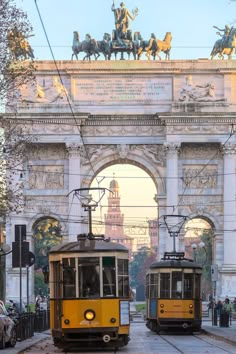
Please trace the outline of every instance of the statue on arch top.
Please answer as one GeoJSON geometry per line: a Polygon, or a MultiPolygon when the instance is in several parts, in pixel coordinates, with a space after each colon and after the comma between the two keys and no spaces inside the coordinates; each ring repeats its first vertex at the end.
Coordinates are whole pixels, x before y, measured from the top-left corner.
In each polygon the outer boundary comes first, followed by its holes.
{"type": "MultiPolygon", "coordinates": [[[[23,33],[16,28],[18,27],[14,27],[14,28],[8,30],[7,35],[8,46],[11,54],[14,60],[24,59],[29,59],[33,60],[34,58],[34,54],[32,49],[27,39],[23,33]]],[[[32,36],[31,34],[29,37],[32,36]]]]}
{"type": "Polygon", "coordinates": [[[116,8],[115,5],[114,0],[113,1],[112,8],[110,9],[114,12],[115,20],[115,25],[116,39],[122,47],[124,44],[124,40],[132,40],[132,37],[130,33],[129,26],[129,19],[134,20],[135,18],[138,14],[138,8],[135,8],[132,12],[132,16],[129,11],[125,6],[124,2],[121,2],[119,8],[116,8]]]}
{"type": "Polygon", "coordinates": [[[224,59],[224,55],[228,55],[228,59],[231,59],[236,47],[236,29],[233,27],[228,26],[230,25],[224,25],[226,26],[222,29],[216,26],[212,26],[215,28],[220,32],[216,32],[221,38],[215,42],[215,43],[210,55],[212,60],[217,54],[220,59],[224,59]],[[223,34],[219,33],[223,31],[223,34]]]}
{"type": "Polygon", "coordinates": [[[222,48],[221,49],[227,48],[228,43],[231,31],[233,27],[228,27],[230,26],[226,24],[224,28],[225,29],[220,29],[220,28],[216,26],[212,26],[215,28],[219,31],[221,31],[216,33],[222,37],[221,40],[221,44],[222,48]],[[223,34],[219,33],[222,32],[223,32],[223,34]]]}

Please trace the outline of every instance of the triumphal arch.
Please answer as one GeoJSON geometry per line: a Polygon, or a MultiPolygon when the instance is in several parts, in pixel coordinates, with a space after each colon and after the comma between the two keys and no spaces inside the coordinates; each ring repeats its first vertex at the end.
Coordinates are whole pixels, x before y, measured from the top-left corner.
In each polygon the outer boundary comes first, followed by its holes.
{"type": "MultiPolygon", "coordinates": [[[[217,270],[216,296],[236,296],[236,224],[235,220],[236,210],[235,196],[236,192],[236,151],[235,128],[236,106],[236,65],[234,60],[202,60],[140,61],[136,60],[96,61],[58,61],[55,66],[54,61],[37,61],[36,81],[21,89],[19,97],[17,118],[22,125],[27,125],[29,133],[34,139],[23,164],[25,208],[20,215],[10,214],[7,225],[7,244],[14,242],[14,228],[16,224],[25,224],[27,241],[33,251],[32,237],[34,224],[43,217],[52,217],[60,222],[64,241],[77,239],[77,233],[86,232],[84,224],[76,221],[84,216],[84,210],[70,192],[75,189],[89,187],[96,174],[104,168],[115,163],[129,163],[139,166],[149,174],[156,186],[156,193],[155,197],[159,216],[172,214],[185,215],[191,218],[201,217],[209,222],[213,231],[213,263],[217,270]]],[[[13,267],[10,255],[7,259],[7,296],[14,299],[19,289],[19,271],[13,267]]],[[[172,242],[165,228],[161,227],[159,231],[159,241],[158,252],[159,257],[172,248],[172,242]]],[[[181,236],[175,240],[177,250],[183,250],[181,236]]],[[[26,275],[23,270],[23,283],[26,275]]]]}

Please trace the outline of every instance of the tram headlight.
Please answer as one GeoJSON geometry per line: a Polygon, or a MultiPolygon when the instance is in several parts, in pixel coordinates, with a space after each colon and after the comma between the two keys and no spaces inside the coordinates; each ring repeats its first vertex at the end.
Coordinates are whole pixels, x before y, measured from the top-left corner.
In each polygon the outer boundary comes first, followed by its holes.
{"type": "Polygon", "coordinates": [[[89,321],[90,321],[94,320],[95,316],[95,312],[93,310],[89,309],[87,310],[86,310],[84,314],[84,318],[89,321]]]}
{"type": "Polygon", "coordinates": [[[190,303],[189,308],[192,309],[193,307],[192,303],[191,305],[190,303]]]}

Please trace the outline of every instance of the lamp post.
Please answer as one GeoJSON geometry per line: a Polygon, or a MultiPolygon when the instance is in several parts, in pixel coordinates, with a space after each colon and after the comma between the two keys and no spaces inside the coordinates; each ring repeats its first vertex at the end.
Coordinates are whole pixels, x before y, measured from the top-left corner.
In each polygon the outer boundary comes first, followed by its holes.
{"type": "Polygon", "coordinates": [[[203,263],[203,264],[200,265],[204,266],[206,264],[207,258],[207,254],[205,246],[205,244],[202,240],[201,242],[198,243],[200,244],[193,243],[191,246],[191,247],[193,251],[193,256],[194,262],[198,263],[197,262],[197,257],[199,253],[197,250],[198,249],[203,249],[205,253],[205,259],[203,263]]]}

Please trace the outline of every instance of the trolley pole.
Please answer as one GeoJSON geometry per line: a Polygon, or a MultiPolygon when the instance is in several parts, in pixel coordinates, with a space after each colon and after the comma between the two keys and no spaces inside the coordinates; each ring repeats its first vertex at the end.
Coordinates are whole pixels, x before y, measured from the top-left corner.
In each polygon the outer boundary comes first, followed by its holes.
{"type": "Polygon", "coordinates": [[[188,216],[170,214],[172,215],[163,215],[164,222],[168,231],[169,235],[173,238],[173,253],[176,253],[176,242],[175,238],[178,237],[179,234],[188,216]]]}

